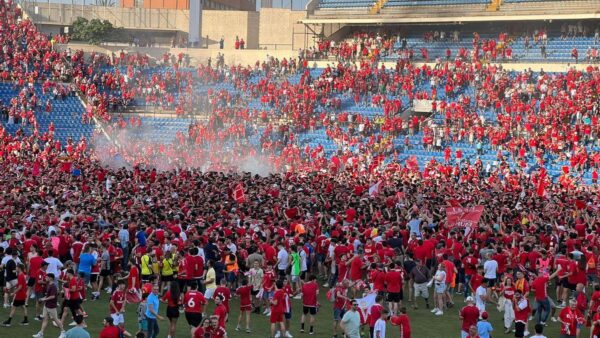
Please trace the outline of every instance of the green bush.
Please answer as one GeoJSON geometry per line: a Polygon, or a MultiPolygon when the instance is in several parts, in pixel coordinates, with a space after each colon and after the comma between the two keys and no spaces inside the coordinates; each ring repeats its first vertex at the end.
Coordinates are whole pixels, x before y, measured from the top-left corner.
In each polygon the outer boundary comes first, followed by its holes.
{"type": "Polygon", "coordinates": [[[122,28],[117,28],[112,25],[112,23],[106,20],[93,19],[88,21],[86,18],[78,17],[73,23],[73,31],[72,36],[73,40],[84,41],[90,44],[97,45],[104,42],[122,42],[125,38],[122,28]]]}

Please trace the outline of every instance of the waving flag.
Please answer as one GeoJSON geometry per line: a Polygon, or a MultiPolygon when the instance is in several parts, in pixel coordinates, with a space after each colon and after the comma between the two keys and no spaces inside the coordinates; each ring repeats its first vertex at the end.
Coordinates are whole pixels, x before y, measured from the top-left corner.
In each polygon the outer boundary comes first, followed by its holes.
{"type": "Polygon", "coordinates": [[[483,212],[484,207],[480,205],[472,207],[446,207],[447,221],[447,226],[451,228],[473,228],[477,226],[483,212]]]}
{"type": "Polygon", "coordinates": [[[369,189],[369,195],[373,197],[374,196],[375,196],[380,193],[381,185],[382,181],[381,180],[371,186],[369,189]]]}
{"type": "Polygon", "coordinates": [[[543,197],[545,194],[545,189],[547,185],[546,179],[547,173],[545,168],[540,169],[540,174],[538,178],[538,184],[537,182],[536,192],[539,197],[543,197]]]}

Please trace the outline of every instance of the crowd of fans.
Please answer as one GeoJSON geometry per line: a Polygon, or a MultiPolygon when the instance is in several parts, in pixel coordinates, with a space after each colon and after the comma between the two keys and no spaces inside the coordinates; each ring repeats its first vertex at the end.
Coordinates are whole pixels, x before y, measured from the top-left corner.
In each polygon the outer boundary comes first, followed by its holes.
{"type": "MultiPolygon", "coordinates": [[[[9,2],[0,1],[2,80],[13,82],[18,97],[1,105],[8,124],[32,125],[32,133],[0,131],[0,230],[4,235],[0,248],[5,307],[11,312],[2,325],[11,326],[14,315],[25,314],[21,324],[29,324],[28,311],[41,321],[40,338],[51,321],[68,337],[84,335],[85,301],[111,297],[102,337],[130,336],[124,325],[125,303],[137,303],[139,330],[135,336],[155,338],[159,334],[157,322],[167,314],[170,338],[174,336],[181,307],[193,337],[225,337],[232,294],[240,298],[236,330],[252,331],[249,317],[268,314],[272,337],[292,336],[291,332],[315,332],[315,318],[333,320],[333,336],[359,337],[363,328],[373,337],[384,338],[386,321],[399,326],[402,337],[411,337],[409,314],[423,305],[439,317],[462,295],[468,305],[460,311],[462,336],[489,338],[488,307],[495,302],[503,311],[504,329],[519,338],[542,330],[550,318],[560,322],[561,335],[575,338],[586,325],[596,337],[600,331],[598,271],[599,225],[598,169],[600,165],[598,111],[600,72],[596,66],[558,74],[504,71],[501,67],[484,65],[476,56],[480,43],[453,60],[419,67],[402,59],[390,70],[355,46],[334,43],[323,47],[365,57],[359,64],[337,63],[314,75],[306,58],[262,61],[247,67],[226,65],[221,61],[188,69],[185,55],[166,56],[158,68],[145,54],[102,55],[55,51],[50,41],[9,2]],[[33,88],[38,85],[55,100],[80,92],[89,104],[81,123],[97,118],[115,143],[97,142],[104,134],[63,144],[54,139],[53,126],[46,133],[37,129],[36,114],[52,113],[52,100],[40,103],[33,88]],[[130,133],[145,126],[139,118],[113,118],[113,113],[139,101],[186,115],[198,106],[208,117],[194,122],[169,145],[130,138],[130,133]],[[431,160],[421,168],[414,158],[398,162],[399,151],[413,147],[408,136],[423,132],[422,145],[444,151],[444,161],[431,160]],[[432,108],[441,125],[420,117],[402,119],[403,99],[435,99],[432,108]],[[498,166],[485,168],[480,159],[467,159],[452,145],[462,141],[497,151],[498,166]],[[449,223],[446,208],[482,206],[483,210],[475,228],[449,223]],[[340,150],[328,157],[323,146],[302,146],[298,135],[323,128],[340,150]],[[384,115],[374,118],[346,111],[343,101],[360,106],[381,107],[384,115]],[[251,159],[266,163],[272,174],[255,175],[240,173],[251,159]],[[326,299],[332,302],[333,314],[317,313],[320,286],[327,288],[326,299]],[[569,160],[559,178],[553,179],[544,167],[569,160]],[[292,298],[303,304],[302,315],[290,313],[292,298]],[[580,182],[583,172],[594,174],[591,186],[580,182]],[[555,280],[556,292],[548,293],[549,280],[555,280]],[[214,301],[213,313],[207,316],[206,303],[214,301]],[[499,123],[493,124],[483,118],[491,113],[499,123]],[[123,165],[105,166],[119,156],[123,165]],[[196,89],[226,84],[228,89],[196,89]],[[258,147],[251,146],[250,138],[258,137],[258,147]],[[159,309],[159,299],[166,303],[166,312],[159,309]],[[400,149],[392,141],[405,138],[400,149]],[[535,159],[536,169],[526,160],[535,159]],[[259,101],[257,109],[247,104],[259,101]],[[66,331],[71,320],[76,327],[66,331]]],[[[376,38],[385,51],[392,48],[392,41],[376,38]]],[[[455,38],[434,33],[426,39],[455,38]]]]}
{"type": "MultiPolygon", "coordinates": [[[[524,48],[526,54],[518,57],[527,57],[531,49],[539,49],[541,58],[546,59],[552,51],[548,51],[548,31],[550,27],[525,26],[509,27],[493,36],[486,34],[486,39],[480,36],[477,29],[468,35],[463,31],[456,29],[446,31],[441,29],[422,32],[422,41],[432,45],[450,42],[456,43],[466,39],[472,41],[473,49],[469,50],[462,48],[457,51],[446,48],[443,58],[447,60],[454,59],[458,57],[474,61],[481,60],[492,62],[509,62],[518,58],[513,53],[513,47],[518,44],[524,48]]],[[[349,38],[338,42],[330,40],[320,40],[316,46],[301,51],[302,56],[311,59],[317,59],[333,57],[340,61],[353,60],[368,58],[372,60],[387,60],[397,58],[408,60],[436,61],[430,57],[430,51],[425,43],[419,49],[409,42],[408,37],[415,37],[414,32],[397,33],[382,31],[360,31],[355,33],[349,38]]],[[[553,28],[561,39],[594,38],[587,49],[580,51],[575,48],[576,53],[570,57],[577,63],[580,52],[585,56],[585,60],[589,62],[597,62],[599,57],[598,44],[600,40],[600,27],[593,24],[580,22],[562,24],[558,33],[559,28],[553,28]]]]}

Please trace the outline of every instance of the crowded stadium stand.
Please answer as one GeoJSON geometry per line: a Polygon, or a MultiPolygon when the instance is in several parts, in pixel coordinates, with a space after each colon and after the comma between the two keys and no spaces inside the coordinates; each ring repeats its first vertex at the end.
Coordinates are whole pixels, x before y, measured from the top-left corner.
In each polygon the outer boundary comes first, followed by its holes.
{"type": "MultiPolygon", "coordinates": [[[[241,27],[240,32],[203,38],[207,48],[178,48],[182,31],[168,48],[111,41],[99,46],[71,43],[69,32],[43,31],[11,0],[0,0],[0,263],[3,298],[1,337],[44,337],[44,330],[69,337],[121,338],[193,337],[198,338],[249,337],[289,338],[306,331],[319,337],[361,337],[360,328],[384,338],[387,323],[400,327],[386,337],[411,337],[408,313],[416,318],[413,337],[485,337],[493,330],[522,338],[547,329],[550,338],[600,337],[600,200],[598,178],[600,167],[600,0],[549,1],[525,0],[312,0],[300,16],[289,15],[272,25],[253,11],[242,20],[224,20],[217,25],[241,27]],[[273,37],[285,26],[292,30],[290,44],[273,37]],[[294,48],[294,35],[302,36],[302,48],[294,48]],[[244,51],[244,39],[259,47],[244,51]]],[[[151,13],[151,8],[127,8],[132,12],[151,13]]],[[[178,12],[177,18],[194,16],[192,12],[178,12]]],[[[284,9],[270,14],[284,17],[284,9]]]]}

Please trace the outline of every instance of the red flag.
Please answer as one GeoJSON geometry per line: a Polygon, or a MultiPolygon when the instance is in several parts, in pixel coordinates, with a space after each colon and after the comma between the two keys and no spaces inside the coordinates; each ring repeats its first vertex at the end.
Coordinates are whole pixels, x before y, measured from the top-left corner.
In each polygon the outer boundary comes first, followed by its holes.
{"type": "Polygon", "coordinates": [[[478,224],[484,209],[484,207],[480,205],[472,207],[446,207],[447,221],[447,226],[450,228],[475,228],[478,224]]]}
{"type": "Polygon", "coordinates": [[[238,203],[244,203],[245,201],[244,187],[243,187],[242,183],[238,183],[235,187],[233,193],[234,200],[238,203]]]}
{"type": "Polygon", "coordinates": [[[453,207],[461,207],[460,202],[456,199],[452,199],[448,201],[448,204],[453,207]]]}
{"type": "Polygon", "coordinates": [[[545,168],[542,168],[539,175],[537,187],[536,192],[539,197],[543,197],[545,194],[545,188],[548,184],[546,181],[547,172],[546,172],[545,168]]]}

